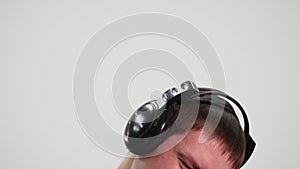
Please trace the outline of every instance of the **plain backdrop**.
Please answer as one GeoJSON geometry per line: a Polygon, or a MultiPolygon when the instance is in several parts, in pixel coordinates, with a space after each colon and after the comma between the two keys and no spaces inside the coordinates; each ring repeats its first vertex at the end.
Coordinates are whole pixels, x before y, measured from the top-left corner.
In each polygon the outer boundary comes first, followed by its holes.
{"type": "Polygon", "coordinates": [[[257,148],[244,169],[265,168],[279,169],[284,168],[300,168],[299,159],[300,142],[299,129],[299,80],[300,9],[300,2],[295,0],[277,1],[198,1],[160,1],[156,0],[148,1],[34,1],[0,0],[0,169],[14,169],[21,168],[28,169],[51,168],[62,169],[69,168],[76,169],[87,168],[91,169],[108,168],[116,168],[122,159],[104,151],[91,142],[83,132],[77,119],[73,103],[72,90],[73,73],[77,59],[83,46],[94,33],[106,24],[115,19],[131,14],[147,12],[160,12],[170,14],[184,18],[197,27],[208,37],[216,49],[224,70],[226,82],[226,91],[232,94],[241,101],[249,113],[252,127],[252,134],[257,142],[257,148]]]}

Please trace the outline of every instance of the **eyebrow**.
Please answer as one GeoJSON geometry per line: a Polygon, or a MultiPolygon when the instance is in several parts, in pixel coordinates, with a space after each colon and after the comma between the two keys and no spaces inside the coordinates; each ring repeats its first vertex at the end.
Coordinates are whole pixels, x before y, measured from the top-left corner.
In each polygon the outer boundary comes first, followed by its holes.
{"type": "Polygon", "coordinates": [[[196,161],[195,159],[191,154],[187,153],[177,152],[177,153],[181,160],[189,161],[188,162],[188,164],[193,166],[192,167],[192,168],[197,169],[205,169],[199,165],[196,161]]]}

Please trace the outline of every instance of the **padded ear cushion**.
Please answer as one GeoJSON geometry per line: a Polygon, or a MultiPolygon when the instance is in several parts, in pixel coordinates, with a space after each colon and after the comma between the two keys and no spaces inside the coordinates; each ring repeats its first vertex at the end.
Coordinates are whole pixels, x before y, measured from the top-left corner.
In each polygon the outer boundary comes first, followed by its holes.
{"type": "Polygon", "coordinates": [[[246,144],[246,148],[245,157],[243,162],[241,166],[243,166],[248,160],[254,151],[256,144],[252,137],[251,138],[250,134],[246,141],[247,142],[246,144]]]}

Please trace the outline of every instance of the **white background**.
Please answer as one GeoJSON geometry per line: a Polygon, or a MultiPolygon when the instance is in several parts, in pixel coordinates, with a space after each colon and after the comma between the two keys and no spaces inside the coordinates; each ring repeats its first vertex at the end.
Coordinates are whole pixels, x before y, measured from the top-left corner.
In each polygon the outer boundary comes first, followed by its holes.
{"type": "Polygon", "coordinates": [[[79,125],[73,105],[72,90],[72,79],[76,62],[81,50],[88,39],[98,30],[111,21],[130,14],[145,12],[159,12],[166,13],[181,17],[198,27],[210,40],[217,51],[224,70],[226,82],[226,92],[230,93],[240,100],[249,113],[252,129],[252,134],[257,142],[257,148],[250,160],[246,165],[244,169],[265,168],[279,169],[284,168],[300,168],[298,152],[300,148],[298,100],[299,90],[299,74],[300,14],[298,1],[158,1],[54,1],[2,1],[0,3],[0,137],[0,169],[26,168],[30,169],[47,168],[87,168],[91,169],[102,168],[116,168],[122,159],[107,153],[95,146],[86,136],[79,125]]]}

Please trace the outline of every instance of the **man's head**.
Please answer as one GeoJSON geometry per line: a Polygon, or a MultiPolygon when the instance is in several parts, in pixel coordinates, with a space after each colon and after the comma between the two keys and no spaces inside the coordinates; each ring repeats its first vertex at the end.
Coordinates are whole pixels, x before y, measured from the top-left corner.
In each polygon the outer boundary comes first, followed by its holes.
{"type": "MultiPolygon", "coordinates": [[[[216,169],[235,169],[241,167],[245,154],[245,138],[244,133],[236,117],[234,117],[230,111],[234,111],[230,105],[226,105],[227,109],[223,109],[210,102],[202,102],[199,107],[197,119],[192,128],[187,134],[181,142],[171,149],[159,155],[151,157],[136,160],[134,164],[135,168],[143,168],[147,169],[154,168],[168,168],[181,169],[185,168],[216,169]],[[211,136],[203,143],[199,142],[199,139],[201,135],[205,134],[203,127],[210,112],[212,116],[217,116],[217,114],[222,114],[222,115],[217,127],[211,136]]],[[[195,107],[192,104],[183,109],[180,109],[180,104],[173,104],[173,113],[176,114],[181,113],[186,115],[178,128],[186,128],[183,126],[191,120],[188,115],[192,113],[188,111],[194,111],[188,107],[195,107]]],[[[164,141],[155,151],[163,149],[181,137],[182,131],[173,134],[164,141]]]]}
{"type": "MultiPolygon", "coordinates": [[[[256,144],[249,134],[249,125],[246,113],[240,104],[235,99],[221,91],[215,89],[205,88],[197,88],[194,83],[188,81],[181,84],[183,91],[179,93],[176,88],[168,89],[162,96],[162,100],[159,99],[148,102],[141,106],[131,117],[126,126],[124,134],[124,140],[127,147],[132,153],[144,158],[135,160],[135,163],[139,162],[139,168],[148,168],[154,165],[158,168],[177,168],[181,165],[188,166],[186,160],[189,164],[193,163],[201,165],[205,169],[213,169],[217,168],[232,169],[240,168],[248,159],[251,155],[254,149],[256,144]],[[231,103],[233,103],[240,111],[243,117],[244,123],[244,132],[239,122],[238,118],[231,103]],[[162,158],[165,163],[160,163],[162,158]],[[194,160],[189,160],[193,157],[194,160]],[[172,166],[167,167],[167,164],[172,166]]],[[[198,167],[189,167],[193,169],[198,167]]]]}

